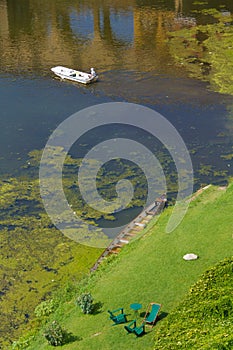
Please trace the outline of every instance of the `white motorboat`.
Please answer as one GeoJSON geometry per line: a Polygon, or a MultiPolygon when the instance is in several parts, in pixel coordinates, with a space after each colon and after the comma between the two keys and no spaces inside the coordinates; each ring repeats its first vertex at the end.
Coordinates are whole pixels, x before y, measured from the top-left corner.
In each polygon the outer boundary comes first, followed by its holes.
{"type": "Polygon", "coordinates": [[[99,78],[98,77],[94,69],[95,68],[91,68],[89,73],[79,71],[60,66],[57,66],[50,69],[58,76],[63,79],[67,79],[72,81],[77,82],[84,84],[88,84],[97,80],[99,78]]]}

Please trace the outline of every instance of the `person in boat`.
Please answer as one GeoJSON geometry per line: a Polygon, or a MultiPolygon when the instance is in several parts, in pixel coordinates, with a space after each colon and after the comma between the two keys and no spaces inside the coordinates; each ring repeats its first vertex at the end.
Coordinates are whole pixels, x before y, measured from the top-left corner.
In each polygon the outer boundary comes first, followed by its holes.
{"type": "Polygon", "coordinates": [[[96,72],[95,72],[94,68],[91,68],[91,70],[90,68],[91,74],[93,77],[96,76],[96,72]]]}

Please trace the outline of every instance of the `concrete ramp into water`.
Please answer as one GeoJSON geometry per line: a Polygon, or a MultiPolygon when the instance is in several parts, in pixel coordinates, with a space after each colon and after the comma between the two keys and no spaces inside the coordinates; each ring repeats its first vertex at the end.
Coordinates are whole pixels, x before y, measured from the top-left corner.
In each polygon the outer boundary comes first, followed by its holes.
{"type": "Polygon", "coordinates": [[[137,235],[143,230],[153,217],[160,214],[163,210],[167,201],[166,195],[164,194],[145,209],[125,227],[109,245],[101,255],[93,266],[89,271],[94,272],[106,257],[111,254],[119,254],[120,250],[124,245],[129,243],[131,239],[137,235]]]}

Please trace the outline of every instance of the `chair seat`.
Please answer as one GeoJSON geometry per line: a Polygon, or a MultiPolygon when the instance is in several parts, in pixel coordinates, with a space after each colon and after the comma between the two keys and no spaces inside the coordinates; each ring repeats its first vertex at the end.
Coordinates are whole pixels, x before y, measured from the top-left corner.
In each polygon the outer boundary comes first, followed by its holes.
{"type": "Polygon", "coordinates": [[[141,326],[137,327],[135,327],[134,332],[136,335],[136,336],[140,336],[144,334],[145,333],[145,329],[144,322],[141,326]]]}
{"type": "Polygon", "coordinates": [[[111,319],[118,323],[125,323],[126,321],[126,315],[124,314],[120,314],[116,316],[111,319]]]}

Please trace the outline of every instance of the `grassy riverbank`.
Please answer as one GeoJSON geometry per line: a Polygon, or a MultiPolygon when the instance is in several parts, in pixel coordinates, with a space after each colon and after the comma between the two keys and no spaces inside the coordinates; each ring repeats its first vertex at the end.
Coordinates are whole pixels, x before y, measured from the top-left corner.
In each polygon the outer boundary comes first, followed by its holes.
{"type": "Polygon", "coordinates": [[[152,349],[154,345],[154,337],[161,331],[166,332],[163,326],[172,311],[182,301],[192,285],[198,280],[204,271],[223,259],[232,255],[232,235],[233,219],[232,215],[233,205],[232,201],[233,191],[233,183],[226,189],[211,186],[192,201],[187,214],[180,226],[173,232],[169,234],[165,233],[166,224],[173,208],[166,209],[156,224],[151,223],[142,238],[125,247],[119,255],[106,262],[97,272],[86,278],[82,285],[72,286],[68,292],[63,291],[56,297],[60,305],[43,324],[32,341],[28,349],[51,349],[43,337],[44,323],[56,320],[73,336],[68,344],[63,345],[62,349],[101,349],[112,350],[120,348],[125,349],[152,349]],[[133,318],[129,305],[134,302],[142,303],[142,314],[152,300],[162,304],[162,318],[152,330],[147,328],[147,334],[141,338],[137,338],[132,334],[126,334],[123,325],[113,326],[108,318],[107,310],[123,307],[128,315],[129,320],[133,318]],[[96,312],[92,315],[83,315],[74,303],[77,297],[82,291],[88,291],[93,295],[96,306],[96,312]],[[199,260],[187,262],[182,259],[183,254],[193,252],[199,255],[199,260]]]}

